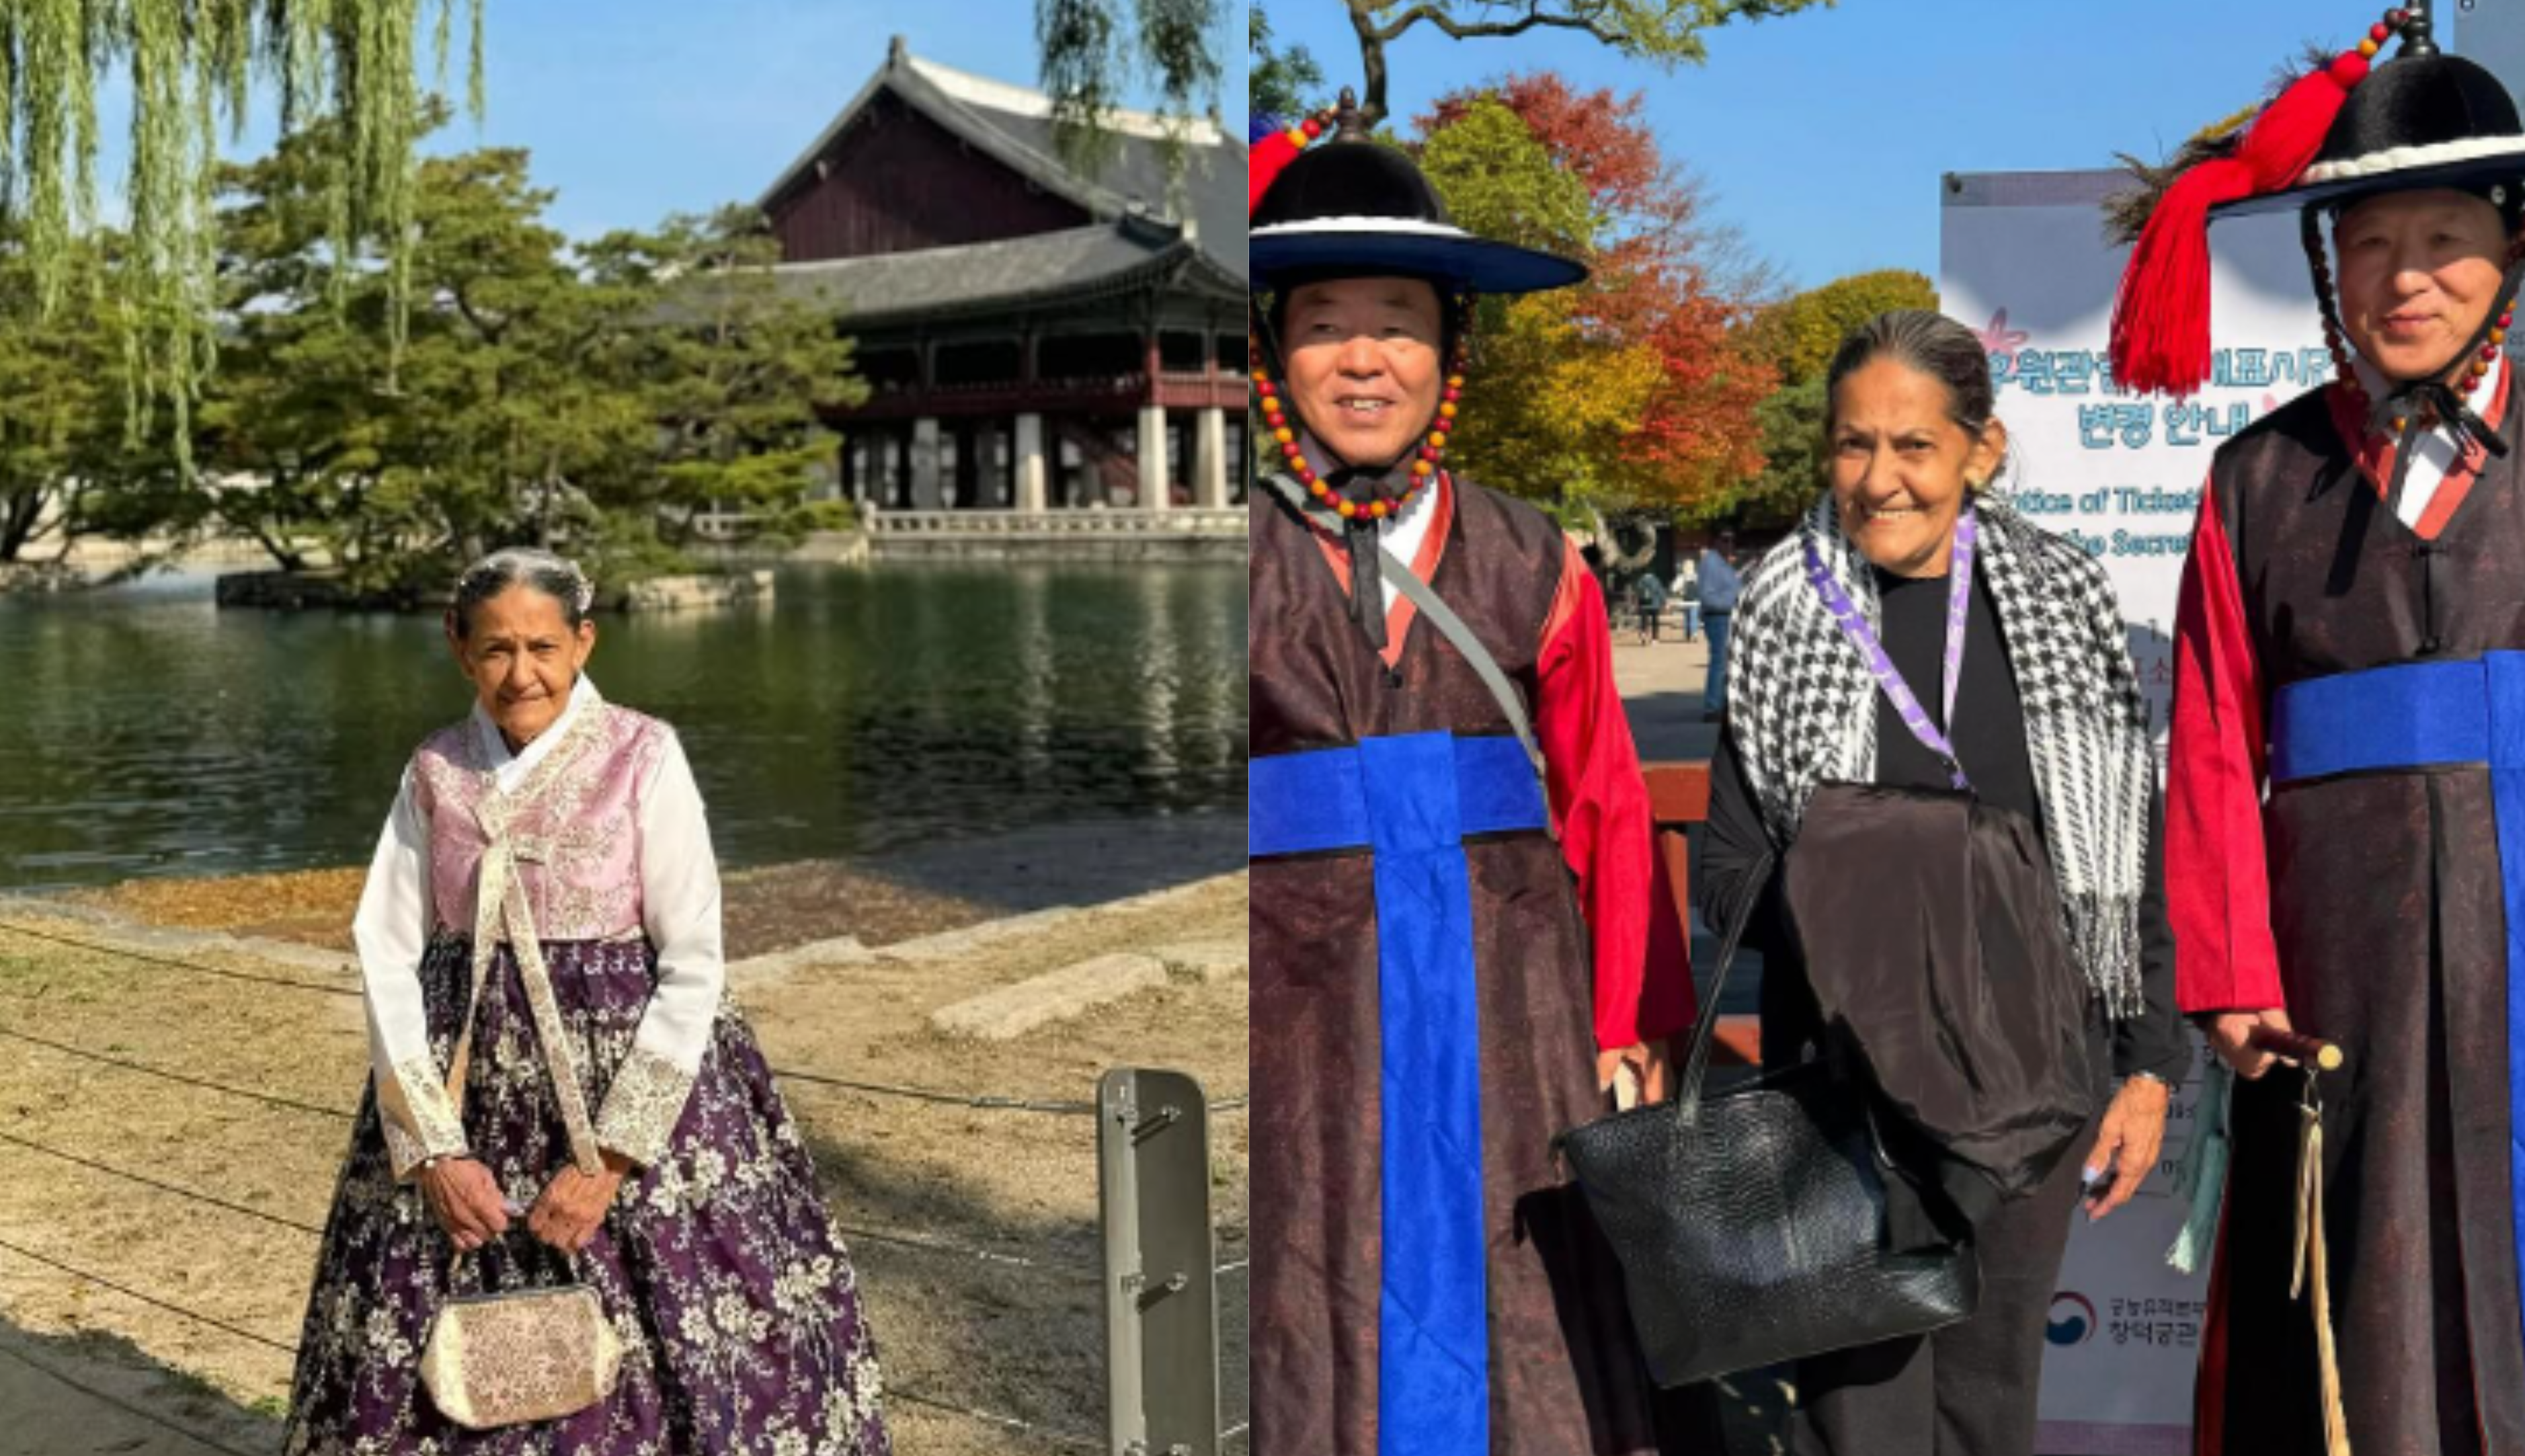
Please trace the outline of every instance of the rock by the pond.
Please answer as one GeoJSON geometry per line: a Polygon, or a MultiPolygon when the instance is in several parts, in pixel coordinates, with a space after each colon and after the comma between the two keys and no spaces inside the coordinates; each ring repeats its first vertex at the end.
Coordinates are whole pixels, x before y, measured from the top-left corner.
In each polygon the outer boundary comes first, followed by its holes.
{"type": "Polygon", "coordinates": [[[768,568],[745,572],[659,577],[637,582],[623,592],[616,605],[623,611],[668,611],[712,608],[769,601],[773,593],[773,574],[768,568]]]}
{"type": "Polygon", "coordinates": [[[0,598],[15,595],[37,596],[57,595],[84,589],[89,583],[88,577],[75,567],[60,561],[36,561],[32,562],[0,562],[0,598]]]}
{"type": "Polygon", "coordinates": [[[804,563],[819,563],[849,565],[865,565],[871,559],[871,546],[868,534],[865,530],[812,532],[788,554],[788,559],[804,563]]]}
{"type": "Polygon", "coordinates": [[[356,590],[337,575],[322,571],[268,570],[221,574],[215,584],[215,600],[218,607],[281,610],[333,609],[382,611],[415,611],[437,602],[423,602],[424,594],[418,586],[406,585],[381,589],[356,590]]]}

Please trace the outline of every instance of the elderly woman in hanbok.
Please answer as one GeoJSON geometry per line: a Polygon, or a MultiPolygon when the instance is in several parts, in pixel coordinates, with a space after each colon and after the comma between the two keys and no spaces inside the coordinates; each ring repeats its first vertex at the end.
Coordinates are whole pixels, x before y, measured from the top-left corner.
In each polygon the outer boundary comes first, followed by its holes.
{"type": "Polygon", "coordinates": [[[851,1265],[827,1218],[806,1147],[747,1025],[724,1000],[719,884],[700,796],[676,735],[662,722],[604,701],[583,671],[595,640],[588,581],[574,565],[542,552],[503,551],[463,576],[445,626],[452,651],[478,697],[470,717],[431,736],[414,755],[378,847],[355,923],[373,1066],[324,1237],[302,1336],[285,1446],[291,1456],[525,1452],[595,1456],[886,1456],[876,1361],[851,1265]],[[421,1381],[421,1354],[450,1294],[555,1283],[565,1265],[595,1291],[624,1354],[611,1396],[569,1417],[477,1432],[453,1424],[421,1381]]]}

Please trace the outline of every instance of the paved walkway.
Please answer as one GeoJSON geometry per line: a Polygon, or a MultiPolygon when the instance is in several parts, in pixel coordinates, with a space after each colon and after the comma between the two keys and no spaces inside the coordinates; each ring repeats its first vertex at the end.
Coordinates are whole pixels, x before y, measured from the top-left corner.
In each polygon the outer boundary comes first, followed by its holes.
{"type": "Polygon", "coordinates": [[[0,1323],[0,1456],[260,1456],[278,1447],[277,1422],[243,1411],[138,1355],[124,1340],[94,1338],[75,1351],[58,1337],[37,1336],[0,1323]]]}
{"type": "Polygon", "coordinates": [[[1717,743],[1717,724],[1702,722],[1702,696],[1708,664],[1707,638],[1681,643],[1670,630],[1661,641],[1640,646],[1632,633],[1616,631],[1613,658],[1616,681],[1626,704],[1641,758],[1649,762],[1708,759],[1717,743]]]}

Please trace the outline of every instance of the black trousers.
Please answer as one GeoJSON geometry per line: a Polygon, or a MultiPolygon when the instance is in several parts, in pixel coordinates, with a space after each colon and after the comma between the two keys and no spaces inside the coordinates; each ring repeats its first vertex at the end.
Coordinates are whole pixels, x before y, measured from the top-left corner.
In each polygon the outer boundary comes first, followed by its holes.
{"type": "Polygon", "coordinates": [[[1982,1293],[1973,1318],[1924,1336],[1868,1345],[1801,1362],[1797,1370],[1798,1407],[1792,1423],[1790,1449],[1797,1456],[2031,1456],[2035,1440],[2045,1327],[2076,1206],[2084,1162],[2094,1145],[2095,1122],[2090,1122],[2045,1184],[2029,1196],[2004,1205],[1976,1229],[1982,1293]]]}

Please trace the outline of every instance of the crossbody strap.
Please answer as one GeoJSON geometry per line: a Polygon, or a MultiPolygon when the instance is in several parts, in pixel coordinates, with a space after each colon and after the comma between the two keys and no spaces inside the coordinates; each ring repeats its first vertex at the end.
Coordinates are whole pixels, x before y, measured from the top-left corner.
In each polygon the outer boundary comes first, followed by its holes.
{"type": "MultiPolygon", "coordinates": [[[[1377,554],[1383,578],[1413,605],[1469,664],[1495,700],[1529,759],[1539,780],[1545,782],[1545,764],[1521,695],[1483,643],[1442,598],[1395,556],[1380,549],[1377,554]]],[[[1283,474],[1267,477],[1274,490],[1299,512],[1339,531],[1351,528],[1338,514],[1314,506],[1297,482],[1283,474]]]]}

